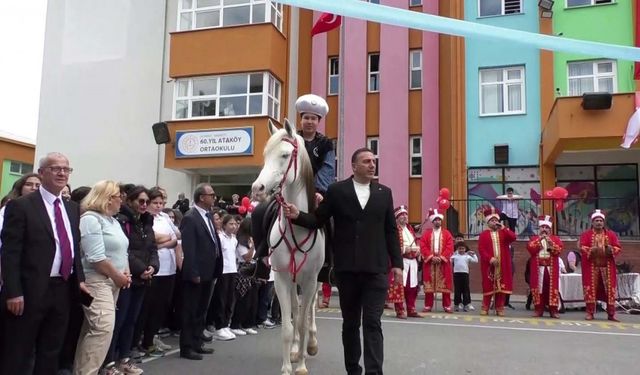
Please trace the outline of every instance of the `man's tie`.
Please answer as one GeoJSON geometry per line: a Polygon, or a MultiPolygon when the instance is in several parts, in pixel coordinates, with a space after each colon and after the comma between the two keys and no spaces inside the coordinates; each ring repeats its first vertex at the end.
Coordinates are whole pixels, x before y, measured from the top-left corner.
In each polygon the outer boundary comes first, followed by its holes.
{"type": "Polygon", "coordinates": [[[60,205],[61,201],[57,198],[54,202],[54,211],[56,230],[60,244],[62,260],[60,271],[61,275],[64,280],[68,279],[71,272],[73,262],[71,246],[64,222],[60,205]]]}

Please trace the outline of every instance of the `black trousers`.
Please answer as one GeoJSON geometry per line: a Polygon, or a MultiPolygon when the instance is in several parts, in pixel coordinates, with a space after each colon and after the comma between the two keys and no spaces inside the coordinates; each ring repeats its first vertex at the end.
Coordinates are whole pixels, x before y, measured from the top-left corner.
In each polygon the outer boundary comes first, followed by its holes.
{"type": "Polygon", "coordinates": [[[342,339],[344,350],[344,358],[346,371],[349,375],[362,373],[362,368],[359,363],[362,352],[360,338],[360,326],[362,325],[363,337],[365,374],[383,374],[384,349],[381,322],[381,318],[389,284],[386,274],[343,272],[336,272],[336,278],[343,320],[342,339]]]}
{"type": "Polygon", "coordinates": [[[182,319],[182,300],[183,302],[182,289],[183,285],[181,272],[178,268],[176,272],[173,293],[166,321],[166,325],[170,330],[175,331],[181,331],[182,319]]]}
{"type": "Polygon", "coordinates": [[[6,303],[3,307],[4,336],[2,337],[3,343],[3,358],[0,374],[17,374],[54,375],[58,369],[58,358],[66,335],[70,308],[70,297],[72,293],[72,288],[78,288],[75,284],[75,277],[66,282],[59,278],[50,278],[47,291],[42,300],[34,301],[25,296],[25,308],[22,316],[15,316],[6,310],[6,303]]]}
{"type": "Polygon", "coordinates": [[[244,296],[240,296],[236,290],[236,301],[231,322],[231,329],[244,328],[252,328],[257,325],[256,321],[258,306],[258,300],[259,284],[253,284],[251,288],[246,293],[244,296]]]}
{"type": "Polygon", "coordinates": [[[228,273],[221,276],[216,283],[211,302],[211,306],[209,306],[209,314],[213,314],[211,317],[207,316],[208,323],[215,325],[216,330],[228,327],[230,323],[233,312],[236,299],[235,289],[237,280],[237,273],[228,273]]]}
{"type": "Polygon", "coordinates": [[[182,281],[183,302],[182,323],[182,329],[180,335],[180,351],[191,350],[201,347],[205,343],[202,339],[202,333],[205,327],[205,319],[211,298],[215,280],[209,281],[202,281],[198,284],[188,281],[182,281]]]}
{"type": "Polygon", "coordinates": [[[454,305],[456,306],[462,303],[466,306],[471,303],[470,291],[469,282],[469,274],[462,272],[456,272],[453,274],[454,288],[454,305]]]}
{"type": "Polygon", "coordinates": [[[142,348],[147,349],[152,346],[154,337],[165,322],[166,317],[173,293],[175,279],[175,275],[169,275],[165,276],[154,276],[145,294],[143,305],[136,325],[132,342],[135,347],[142,336],[142,348]]]}

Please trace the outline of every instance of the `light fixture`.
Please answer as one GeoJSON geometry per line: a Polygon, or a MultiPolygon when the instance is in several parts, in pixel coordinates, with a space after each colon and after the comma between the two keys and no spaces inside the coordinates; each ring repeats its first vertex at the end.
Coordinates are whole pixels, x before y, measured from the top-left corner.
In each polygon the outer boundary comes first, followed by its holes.
{"type": "Polygon", "coordinates": [[[538,4],[538,6],[542,9],[546,11],[548,11],[552,10],[552,9],[554,2],[553,0],[540,0],[538,4]]]}
{"type": "Polygon", "coordinates": [[[542,10],[540,15],[542,19],[543,18],[548,18],[548,19],[552,18],[553,14],[553,11],[549,10],[550,11],[544,10],[542,10]]]}

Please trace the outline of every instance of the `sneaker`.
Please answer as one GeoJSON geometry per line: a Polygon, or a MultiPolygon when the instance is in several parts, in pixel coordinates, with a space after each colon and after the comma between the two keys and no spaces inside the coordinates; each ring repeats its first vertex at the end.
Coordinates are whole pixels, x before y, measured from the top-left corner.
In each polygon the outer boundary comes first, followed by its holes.
{"type": "Polygon", "coordinates": [[[204,329],[202,333],[203,336],[207,338],[209,338],[213,337],[213,333],[215,332],[215,329],[211,330],[207,329],[204,329]]]}
{"type": "Polygon", "coordinates": [[[463,310],[463,306],[461,303],[455,306],[455,311],[457,312],[461,310],[462,308],[463,310]]]}
{"type": "Polygon", "coordinates": [[[231,332],[227,332],[226,329],[219,329],[221,330],[216,330],[213,335],[213,339],[220,341],[227,341],[235,339],[235,335],[231,332]]]}
{"type": "Polygon", "coordinates": [[[119,365],[118,364],[118,368],[123,374],[130,375],[139,375],[143,373],[144,371],[131,362],[128,358],[125,360],[121,361],[119,365]]]}
{"type": "Polygon", "coordinates": [[[134,347],[136,348],[132,348],[130,352],[130,356],[131,358],[136,360],[144,357],[145,355],[145,350],[139,347],[134,347]]]}
{"type": "Polygon", "coordinates": [[[171,335],[171,330],[168,328],[161,328],[158,332],[158,336],[163,338],[168,336],[171,335]]]}
{"type": "Polygon", "coordinates": [[[99,371],[100,375],[123,375],[123,373],[114,365],[116,364],[112,362],[112,363],[108,365],[104,368],[99,371]]]}
{"type": "Polygon", "coordinates": [[[268,318],[263,323],[265,328],[267,329],[271,329],[275,327],[276,325],[276,323],[272,321],[272,320],[268,318]]]}
{"type": "Polygon", "coordinates": [[[238,337],[232,332],[231,331],[230,327],[227,327],[223,329],[227,332],[227,334],[233,337],[234,338],[238,337]]]}
{"type": "Polygon", "coordinates": [[[155,346],[159,349],[163,351],[168,351],[172,349],[172,346],[164,343],[158,336],[156,336],[153,341],[154,345],[155,346]]]}
{"type": "Polygon", "coordinates": [[[248,335],[246,334],[248,333],[241,329],[231,329],[231,331],[234,335],[239,336],[243,336],[248,335]]]}
{"type": "Polygon", "coordinates": [[[465,306],[465,311],[475,311],[475,309],[473,305],[471,304],[469,304],[465,306]]]}
{"type": "Polygon", "coordinates": [[[258,334],[257,330],[256,330],[253,328],[244,328],[243,331],[247,334],[252,335],[256,335],[258,334]]]}
{"type": "Polygon", "coordinates": [[[148,357],[161,357],[165,355],[165,351],[160,348],[154,345],[145,350],[145,355],[148,357]]]}

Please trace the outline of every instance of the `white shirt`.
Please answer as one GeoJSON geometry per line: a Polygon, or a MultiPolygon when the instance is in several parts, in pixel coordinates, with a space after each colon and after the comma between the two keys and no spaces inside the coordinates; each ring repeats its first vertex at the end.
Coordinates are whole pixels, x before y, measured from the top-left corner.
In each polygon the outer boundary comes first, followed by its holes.
{"type": "Polygon", "coordinates": [[[369,199],[370,195],[370,183],[364,184],[359,183],[354,180],[353,181],[354,187],[357,197],[362,208],[363,209],[364,209],[369,199]]]}
{"type": "Polygon", "coordinates": [[[517,199],[521,199],[522,197],[514,194],[510,200],[508,195],[500,195],[495,198],[502,200],[502,209],[506,216],[513,219],[517,219],[519,216],[518,202],[517,199]]]}
{"type": "Polygon", "coordinates": [[[224,231],[220,231],[219,233],[221,244],[223,260],[223,274],[233,273],[237,273],[236,256],[236,250],[238,241],[235,235],[228,236],[224,231]]]}
{"type": "Polygon", "coordinates": [[[469,273],[469,262],[477,263],[478,261],[476,254],[470,255],[466,253],[460,255],[457,251],[451,258],[454,267],[453,268],[454,273],[469,273]]]}
{"type": "Polygon", "coordinates": [[[442,233],[441,228],[434,228],[432,232],[432,239],[431,237],[433,247],[432,249],[434,254],[439,256],[440,252],[440,243],[441,235],[442,233]]]}
{"type": "MultiPolygon", "coordinates": [[[[42,186],[39,189],[40,192],[51,223],[52,229],[54,236],[56,248],[54,259],[50,274],[51,277],[57,277],[61,276],[60,271],[62,260],[60,242],[56,228],[54,201],[59,198],[60,203],[60,207],[65,227],[70,244],[72,260],[74,257],[74,240],[68,215],[61,194],[56,196],[49,192],[42,186]]],[[[73,266],[70,272],[73,273],[73,266]]]]}
{"type": "MultiPolygon", "coordinates": [[[[176,272],[176,267],[175,248],[158,248],[159,268],[157,276],[165,276],[174,275],[176,272]]],[[[154,216],[154,221],[153,228],[154,232],[166,235],[170,235],[172,239],[176,239],[176,235],[171,225],[169,217],[158,214],[154,216]]]]}
{"type": "MultiPolygon", "coordinates": [[[[1,208],[0,209],[0,233],[1,233],[3,225],[4,219],[4,215],[6,207],[6,205],[1,208]]],[[[0,239],[0,249],[2,244],[1,240],[0,239]]]]}

